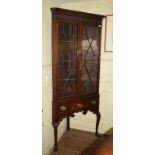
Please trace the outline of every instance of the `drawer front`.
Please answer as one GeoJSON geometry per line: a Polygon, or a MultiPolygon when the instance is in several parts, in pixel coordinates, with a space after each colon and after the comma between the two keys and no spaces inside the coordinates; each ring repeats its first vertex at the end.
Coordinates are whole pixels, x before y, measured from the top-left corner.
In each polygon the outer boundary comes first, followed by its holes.
{"type": "Polygon", "coordinates": [[[56,110],[57,108],[57,113],[60,115],[64,115],[69,113],[70,110],[69,105],[68,103],[57,103],[56,107],[57,106],[56,110]]]}
{"type": "Polygon", "coordinates": [[[53,117],[51,118],[53,118],[53,122],[59,122],[64,118],[67,116],[69,116],[69,104],[65,102],[55,102],[55,104],[53,106],[53,115],[52,113],[53,117]]]}
{"type": "Polygon", "coordinates": [[[81,98],[73,100],[67,101],[57,102],[55,105],[56,109],[55,107],[54,115],[56,119],[57,118],[59,121],[68,116],[70,116],[76,112],[80,112],[81,111],[86,112],[90,110],[91,111],[95,113],[97,113],[97,112],[99,108],[99,101],[98,96],[93,96],[95,97],[89,97],[81,98]]]}
{"type": "Polygon", "coordinates": [[[93,98],[88,98],[87,103],[88,101],[88,109],[91,111],[96,113],[98,111],[99,107],[99,102],[98,97],[91,97],[93,98]]]}
{"type": "Polygon", "coordinates": [[[57,103],[56,107],[57,111],[56,109],[56,115],[61,118],[61,117],[65,117],[74,113],[75,112],[82,111],[87,108],[87,101],[85,100],[75,100],[77,101],[73,101],[65,102],[57,103]]]}
{"type": "Polygon", "coordinates": [[[72,112],[76,112],[84,110],[87,108],[87,100],[78,100],[76,101],[71,103],[70,108],[71,113],[72,112]]]}

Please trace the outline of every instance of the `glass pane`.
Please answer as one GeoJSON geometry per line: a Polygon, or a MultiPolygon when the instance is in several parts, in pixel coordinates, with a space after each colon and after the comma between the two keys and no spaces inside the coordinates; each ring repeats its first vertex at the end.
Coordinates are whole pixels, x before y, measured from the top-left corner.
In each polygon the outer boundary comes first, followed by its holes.
{"type": "Polygon", "coordinates": [[[58,59],[59,63],[58,80],[58,89],[59,95],[60,97],[67,96],[72,96],[76,94],[76,86],[77,80],[76,71],[77,53],[77,26],[78,25],[61,23],[59,27],[59,52],[58,59]]]}
{"type": "Polygon", "coordinates": [[[81,93],[84,94],[88,94],[97,92],[98,76],[99,55],[98,42],[98,37],[99,33],[98,31],[98,27],[92,26],[86,26],[83,28],[83,32],[82,49],[82,66],[81,89],[81,93]]]}

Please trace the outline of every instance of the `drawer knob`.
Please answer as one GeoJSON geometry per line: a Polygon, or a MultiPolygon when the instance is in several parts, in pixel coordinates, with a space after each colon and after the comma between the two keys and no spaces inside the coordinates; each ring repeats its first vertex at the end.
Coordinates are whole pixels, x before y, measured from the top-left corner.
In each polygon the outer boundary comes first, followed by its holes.
{"type": "Polygon", "coordinates": [[[82,104],[80,103],[78,103],[77,106],[78,108],[82,108],[82,104]]]}
{"type": "Polygon", "coordinates": [[[60,109],[62,111],[66,111],[67,108],[65,106],[61,106],[60,109]]]}
{"type": "Polygon", "coordinates": [[[96,103],[96,101],[94,100],[90,102],[92,103],[90,104],[95,105],[96,103]]]}

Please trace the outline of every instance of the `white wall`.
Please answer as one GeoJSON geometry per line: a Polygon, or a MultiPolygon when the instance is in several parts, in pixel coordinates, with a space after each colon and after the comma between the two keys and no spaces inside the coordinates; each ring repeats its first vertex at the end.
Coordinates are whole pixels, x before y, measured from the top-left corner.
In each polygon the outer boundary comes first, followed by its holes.
{"type": "Polygon", "coordinates": [[[112,6],[113,0],[102,0],[86,1],[82,0],[79,2],[69,3],[65,3],[60,6],[63,8],[74,10],[76,10],[92,13],[100,14],[107,15],[105,14],[110,14],[112,13],[113,5],[112,6]]]}
{"type": "MultiPolygon", "coordinates": [[[[113,126],[113,102],[112,89],[113,85],[112,74],[113,61],[112,63],[113,52],[109,53],[104,52],[104,35],[105,21],[103,21],[102,34],[102,38],[101,57],[101,61],[100,80],[100,105],[101,119],[99,127],[99,132],[103,133],[105,132],[113,126]]],[[[102,14],[102,15],[113,14],[112,10],[113,5],[112,4],[112,0],[97,0],[97,1],[69,3],[67,3],[60,6],[63,8],[91,13],[102,14]]],[[[71,127],[74,128],[82,130],[91,131],[95,132],[96,116],[90,112],[87,112],[89,113],[85,116],[80,113],[76,114],[76,117],[72,118],[71,121],[71,127]]]]}
{"type": "MultiPolygon", "coordinates": [[[[42,144],[42,149],[43,155],[48,155],[50,151],[53,146],[54,142],[53,128],[52,123],[52,83],[51,78],[52,80],[51,74],[52,76],[51,69],[51,27],[51,13],[50,8],[53,7],[58,7],[60,6],[60,2],[55,0],[43,0],[42,7],[43,5],[42,14],[42,49],[43,52],[42,57],[42,81],[42,93],[43,102],[42,100],[43,106],[43,112],[42,119],[43,125],[42,123],[43,128],[42,133],[43,131],[42,144]]],[[[63,120],[59,126],[58,134],[58,138],[60,138],[63,133],[64,133],[66,124],[65,124],[63,120]]]]}
{"type": "MultiPolygon", "coordinates": [[[[100,0],[88,2],[84,2],[68,3],[63,4],[61,0],[43,0],[42,7],[43,5],[42,14],[43,14],[42,21],[42,44],[43,50],[42,61],[43,67],[42,65],[43,76],[42,80],[43,86],[42,85],[43,91],[43,95],[42,93],[43,99],[43,139],[42,137],[43,143],[43,155],[48,154],[50,150],[54,143],[53,131],[52,122],[52,95],[51,66],[51,16],[50,7],[60,7],[68,9],[76,10],[93,13],[101,14],[105,15],[106,14],[112,14],[112,0],[100,0]]],[[[104,50],[104,31],[102,31],[102,42],[101,61],[100,92],[101,96],[100,97],[100,110],[102,115],[100,124],[99,129],[100,132],[104,132],[112,126],[112,53],[104,53],[103,48],[104,50]]],[[[95,114],[89,113],[85,116],[77,113],[75,118],[71,119],[71,127],[73,128],[90,131],[95,131],[95,127],[96,119],[95,114]]],[[[61,137],[65,130],[66,124],[64,121],[60,123],[59,128],[58,137],[61,137]]]]}

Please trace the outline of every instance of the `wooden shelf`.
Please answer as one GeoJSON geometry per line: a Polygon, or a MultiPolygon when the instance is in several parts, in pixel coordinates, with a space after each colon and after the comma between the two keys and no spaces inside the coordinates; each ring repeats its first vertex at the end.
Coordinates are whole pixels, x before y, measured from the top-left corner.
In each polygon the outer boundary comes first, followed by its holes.
{"type": "Polygon", "coordinates": [[[66,61],[68,62],[69,61],[69,62],[74,60],[69,60],[70,59],[66,60],[60,60],[61,62],[66,61]]]}
{"type": "Polygon", "coordinates": [[[77,43],[77,41],[73,41],[67,40],[68,41],[62,40],[58,42],[63,43],[77,43]]]}
{"type": "Polygon", "coordinates": [[[76,79],[62,79],[59,81],[74,81],[78,79],[76,79]]]}

